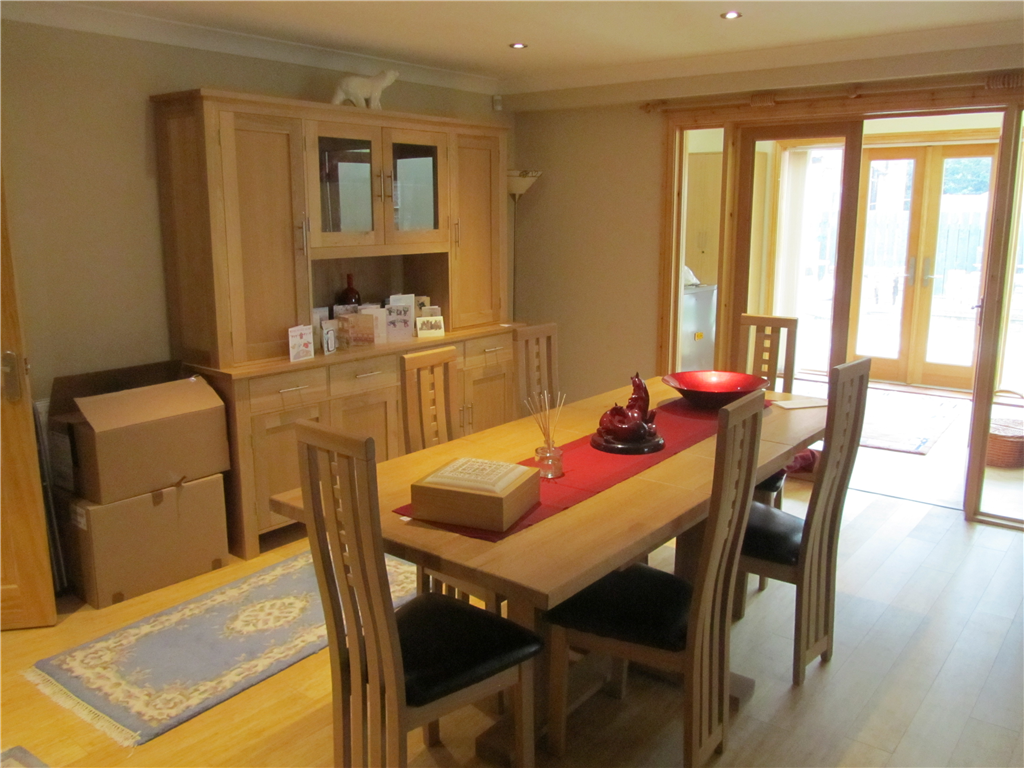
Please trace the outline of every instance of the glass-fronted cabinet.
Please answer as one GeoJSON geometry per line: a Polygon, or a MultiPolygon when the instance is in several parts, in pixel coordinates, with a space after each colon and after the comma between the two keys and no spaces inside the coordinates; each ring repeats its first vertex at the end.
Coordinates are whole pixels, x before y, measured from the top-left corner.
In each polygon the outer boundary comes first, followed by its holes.
{"type": "Polygon", "coordinates": [[[448,241],[448,166],[446,133],[309,121],[307,125],[307,172],[310,202],[309,219],[311,249],[356,246],[371,247],[392,245],[429,244],[434,248],[448,241]]]}

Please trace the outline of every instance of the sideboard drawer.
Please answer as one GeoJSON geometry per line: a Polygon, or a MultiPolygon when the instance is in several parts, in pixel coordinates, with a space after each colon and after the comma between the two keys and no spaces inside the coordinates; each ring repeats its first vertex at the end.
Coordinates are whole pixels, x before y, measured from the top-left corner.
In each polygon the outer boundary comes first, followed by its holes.
{"type": "Polygon", "coordinates": [[[513,333],[508,333],[468,340],[465,343],[465,351],[464,368],[483,367],[513,361],[513,333]]]}
{"type": "Polygon", "coordinates": [[[250,409],[253,414],[277,411],[323,401],[328,399],[327,368],[312,368],[251,379],[249,384],[250,392],[250,409]]]}
{"type": "Polygon", "coordinates": [[[332,398],[361,393],[399,385],[398,359],[396,355],[385,355],[383,356],[338,364],[330,367],[330,394],[332,398]]]}

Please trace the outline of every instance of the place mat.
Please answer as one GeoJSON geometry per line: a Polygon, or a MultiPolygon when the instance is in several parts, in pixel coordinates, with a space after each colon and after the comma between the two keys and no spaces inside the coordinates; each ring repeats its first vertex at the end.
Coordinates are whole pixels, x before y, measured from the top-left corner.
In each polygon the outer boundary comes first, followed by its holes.
{"type": "MultiPolygon", "coordinates": [[[[419,520],[419,522],[469,537],[496,542],[548,518],[650,468],[717,433],[718,425],[718,411],[693,408],[683,397],[664,404],[658,408],[655,421],[659,434],[665,439],[665,447],[656,453],[637,455],[612,454],[592,448],[589,435],[560,446],[562,450],[563,477],[541,480],[540,500],[506,531],[500,532],[465,526],[419,520]]],[[[398,514],[406,517],[411,510],[411,503],[392,510],[398,514]]],[[[518,463],[527,466],[538,466],[533,457],[518,463]]]]}

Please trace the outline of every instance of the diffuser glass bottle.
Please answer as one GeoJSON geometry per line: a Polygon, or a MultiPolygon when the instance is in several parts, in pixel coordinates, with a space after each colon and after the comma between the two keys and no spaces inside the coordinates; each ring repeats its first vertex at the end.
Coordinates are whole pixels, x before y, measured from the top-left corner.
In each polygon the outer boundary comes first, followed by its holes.
{"type": "Polygon", "coordinates": [[[338,295],[337,303],[343,305],[359,305],[362,301],[359,293],[354,286],[352,274],[347,274],[347,285],[338,295]]]}

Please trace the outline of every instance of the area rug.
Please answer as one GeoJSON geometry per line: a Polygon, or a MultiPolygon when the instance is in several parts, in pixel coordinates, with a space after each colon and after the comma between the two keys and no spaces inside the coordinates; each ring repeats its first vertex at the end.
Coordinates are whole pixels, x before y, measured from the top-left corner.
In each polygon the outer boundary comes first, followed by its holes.
{"type": "Polygon", "coordinates": [[[970,405],[968,400],[877,389],[869,389],[864,426],[860,445],[866,447],[917,454],[927,454],[963,409],[970,405]]]}
{"type": "MultiPolygon", "coordinates": [[[[158,613],[102,637],[38,662],[23,674],[44,692],[124,746],[140,745],[326,647],[327,637],[311,554],[307,551],[174,607],[158,613]]],[[[413,597],[416,587],[415,566],[389,556],[386,564],[396,605],[413,597]]]]}
{"type": "Polygon", "coordinates": [[[45,764],[21,746],[16,746],[0,753],[0,768],[48,768],[45,764]]]}

